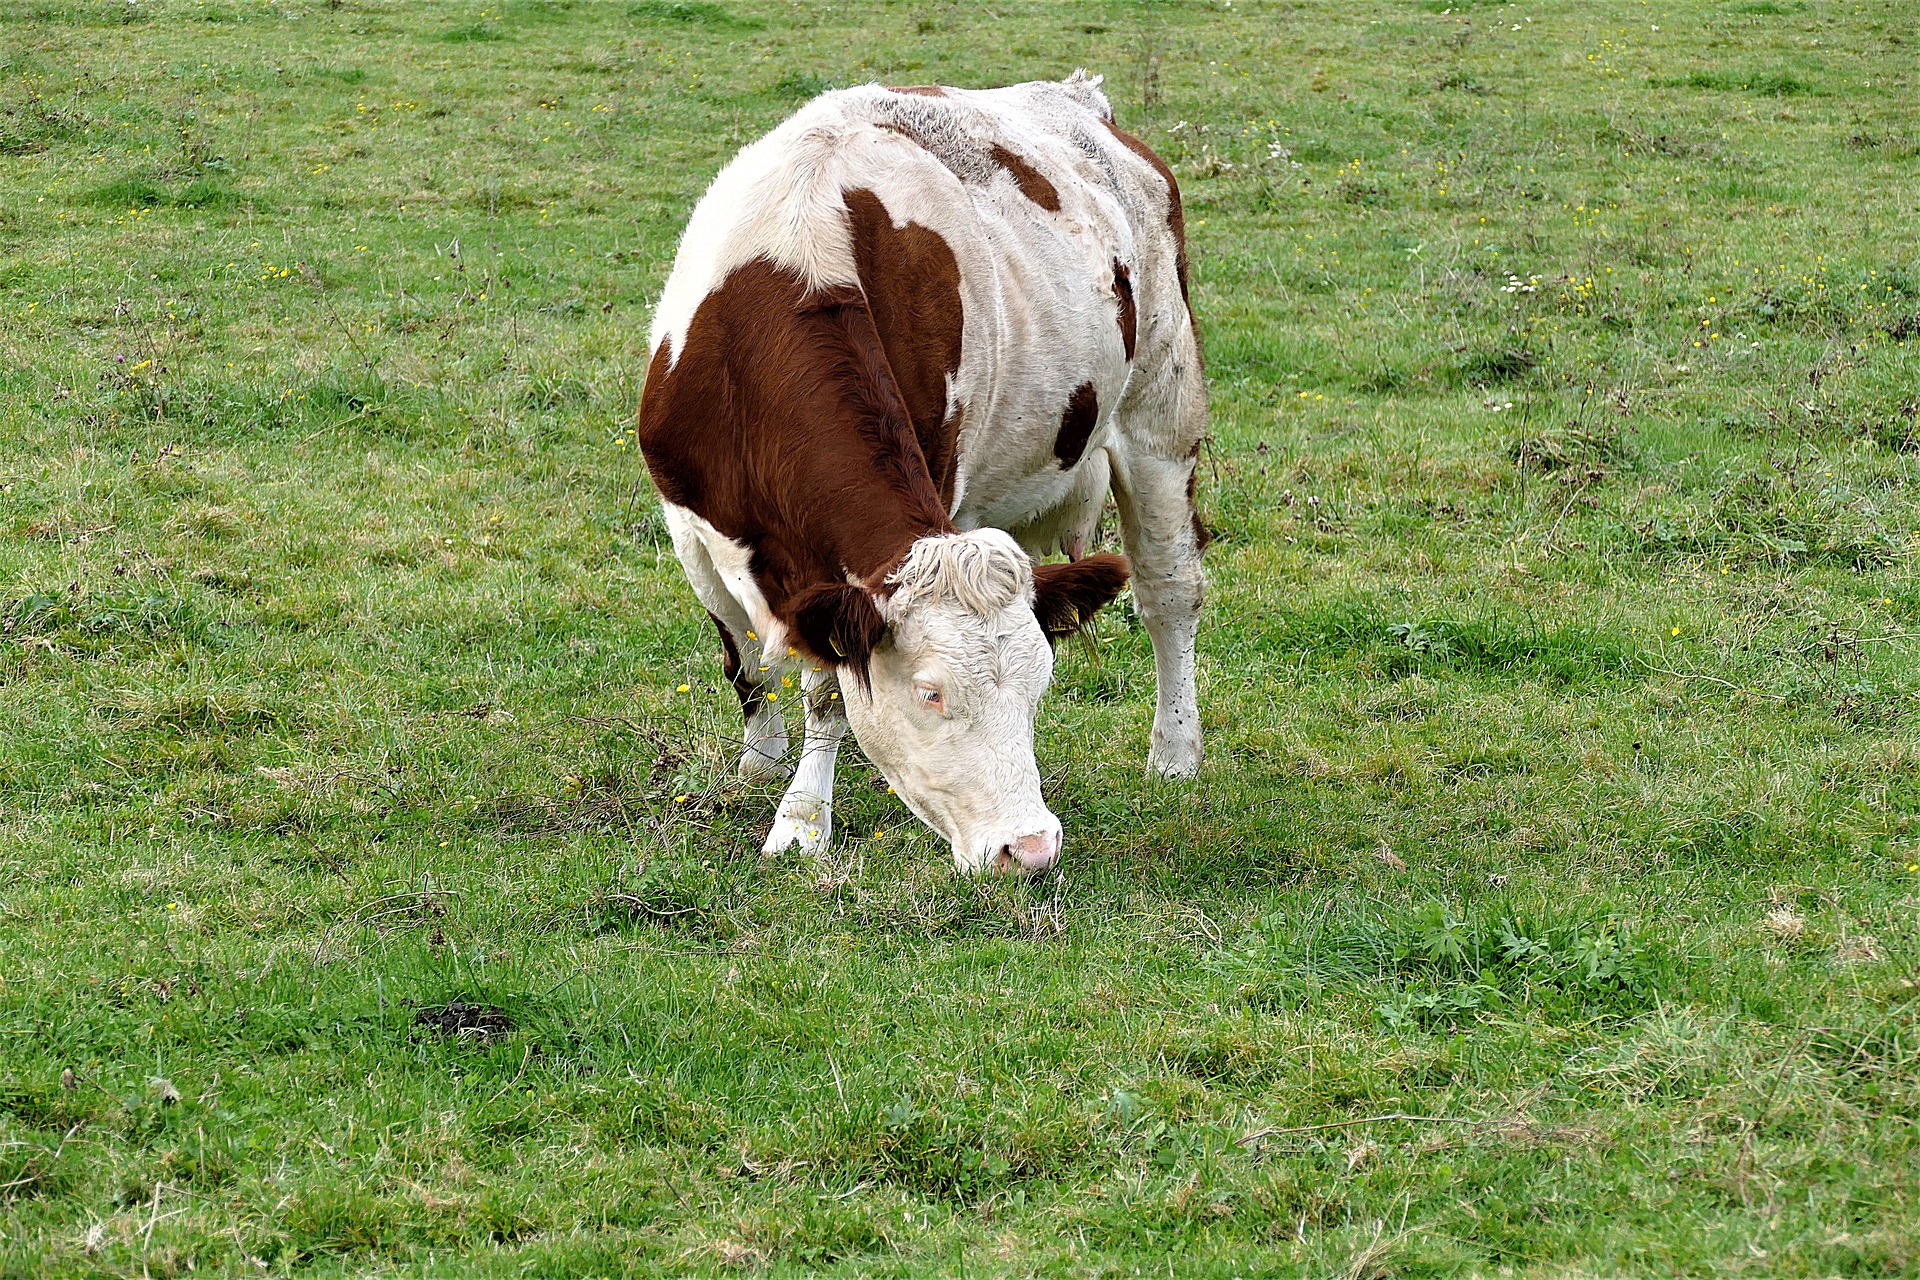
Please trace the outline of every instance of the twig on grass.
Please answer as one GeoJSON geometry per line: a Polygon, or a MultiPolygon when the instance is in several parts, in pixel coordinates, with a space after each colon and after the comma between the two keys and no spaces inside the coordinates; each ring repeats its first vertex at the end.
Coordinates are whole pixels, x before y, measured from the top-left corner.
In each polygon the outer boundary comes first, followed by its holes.
{"type": "Polygon", "coordinates": [[[1401,1227],[1392,1234],[1383,1237],[1384,1219],[1376,1220],[1371,1240],[1354,1254],[1343,1274],[1344,1280],[1370,1280],[1374,1277],[1392,1273],[1382,1270],[1382,1265],[1404,1241],[1410,1233],[1405,1229],[1405,1214],[1404,1209],[1401,1227]]]}
{"type": "Polygon", "coordinates": [[[1786,696],[1767,693],[1736,684],[1723,678],[1700,672],[1682,672],[1658,666],[1651,662],[1642,655],[1636,658],[1642,666],[1649,670],[1683,680],[1691,679],[1708,681],[1722,686],[1734,691],[1778,702],[1788,701],[1786,696]]]}
{"type": "Polygon", "coordinates": [[[46,1167],[33,1169],[24,1176],[4,1184],[0,1184],[0,1192],[31,1184],[47,1177],[67,1145],[81,1126],[75,1123],[66,1133],[49,1156],[46,1167]]]}
{"type": "MultiPolygon", "coordinates": [[[[150,1249],[152,1233],[157,1223],[185,1212],[189,1206],[184,1206],[162,1215],[159,1211],[163,1192],[176,1191],[169,1184],[163,1182],[155,1184],[150,1216],[142,1234],[142,1251],[143,1259],[150,1249]]],[[[146,1267],[143,1260],[143,1272],[146,1267]]]]}
{"type": "Polygon", "coordinates": [[[441,889],[428,889],[384,896],[366,904],[328,926],[316,945],[313,963],[318,964],[322,962],[326,945],[334,931],[342,926],[365,925],[380,919],[424,910],[435,916],[445,916],[445,910],[435,899],[442,897],[458,899],[462,895],[456,891],[441,889]],[[392,902],[402,905],[388,907],[392,902]],[[375,912],[373,908],[387,908],[375,912]]]}
{"type": "Polygon", "coordinates": [[[1375,1116],[1297,1127],[1259,1129],[1240,1138],[1235,1142],[1244,1148],[1277,1136],[1342,1129],[1383,1122],[1433,1123],[1479,1125],[1489,1123],[1483,1119],[1471,1118],[1424,1116],[1401,1112],[1394,1112],[1375,1116]]]}
{"type": "MultiPolygon", "coordinates": [[[[1870,636],[1854,635],[1847,637],[1846,644],[1851,645],[1897,642],[1916,639],[1920,639],[1920,632],[1891,632],[1880,635],[1870,636]]],[[[1822,640],[1814,643],[1781,650],[1782,653],[1797,657],[1828,648],[1832,641],[1822,640]]]]}

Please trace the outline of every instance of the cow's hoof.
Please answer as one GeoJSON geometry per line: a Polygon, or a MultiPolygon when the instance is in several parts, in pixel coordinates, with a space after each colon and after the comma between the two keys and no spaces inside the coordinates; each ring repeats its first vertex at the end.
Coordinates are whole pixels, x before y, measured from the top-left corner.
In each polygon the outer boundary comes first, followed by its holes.
{"type": "Polygon", "coordinates": [[[738,765],[739,776],[747,782],[760,781],[787,777],[792,771],[786,760],[789,742],[784,719],[773,707],[763,704],[747,719],[742,753],[738,765]]]}
{"type": "Polygon", "coordinates": [[[794,771],[784,758],[784,743],[782,743],[780,753],[770,754],[761,748],[749,747],[743,753],[738,762],[738,770],[741,780],[749,782],[761,782],[785,779],[794,771]]]}
{"type": "Polygon", "coordinates": [[[1169,778],[1186,778],[1196,776],[1204,754],[1198,744],[1169,744],[1155,743],[1149,752],[1148,767],[1150,773],[1169,778]]]}
{"type": "Polygon", "coordinates": [[[793,848],[806,855],[818,855],[827,847],[831,831],[831,806],[809,797],[800,802],[784,801],[763,847],[763,854],[776,855],[793,848]]]}

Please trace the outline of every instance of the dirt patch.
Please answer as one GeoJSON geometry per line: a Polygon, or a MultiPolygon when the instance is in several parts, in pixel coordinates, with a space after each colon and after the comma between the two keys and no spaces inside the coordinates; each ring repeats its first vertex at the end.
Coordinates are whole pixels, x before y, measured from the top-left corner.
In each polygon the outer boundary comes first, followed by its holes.
{"type": "Polygon", "coordinates": [[[503,1038],[513,1030],[512,1022],[506,1013],[496,1006],[454,1001],[444,1005],[424,1007],[415,1012],[414,1025],[421,1031],[437,1039],[488,1043],[503,1038]]]}

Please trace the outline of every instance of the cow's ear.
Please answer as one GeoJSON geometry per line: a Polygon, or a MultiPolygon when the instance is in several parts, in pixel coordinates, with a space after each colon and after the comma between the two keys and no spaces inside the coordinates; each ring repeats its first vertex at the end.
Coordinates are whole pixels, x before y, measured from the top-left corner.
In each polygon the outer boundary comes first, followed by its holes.
{"type": "Polygon", "coordinates": [[[1117,596],[1130,577],[1130,564],[1124,555],[1097,554],[1072,562],[1035,565],[1034,569],[1035,611],[1043,631],[1053,640],[1058,640],[1083,629],[1097,611],[1117,596]]]}
{"type": "Polygon", "coordinates": [[[792,629],[801,644],[816,658],[837,668],[851,668],[862,683],[866,682],[871,653],[885,639],[886,621],[867,590],[850,584],[812,586],[795,598],[792,629]]]}

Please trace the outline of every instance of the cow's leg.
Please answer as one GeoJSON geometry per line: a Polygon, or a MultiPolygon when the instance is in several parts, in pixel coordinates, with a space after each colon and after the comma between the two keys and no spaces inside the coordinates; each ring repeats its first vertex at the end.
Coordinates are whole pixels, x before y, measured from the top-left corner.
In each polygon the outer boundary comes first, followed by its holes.
{"type": "Polygon", "coordinates": [[[719,632],[723,647],[723,668],[741,703],[745,727],[745,745],[738,765],[741,778],[755,780],[785,776],[788,739],[784,718],[769,696],[771,688],[761,671],[761,646],[751,631],[743,626],[737,630],[710,609],[709,614],[719,632]]]}
{"type": "Polygon", "coordinates": [[[784,775],[788,741],[784,721],[764,679],[762,648],[747,610],[719,570],[700,528],[702,524],[689,510],[664,502],[661,509],[690,586],[720,632],[723,649],[723,668],[740,699],[745,721],[745,745],[739,761],[739,775],[749,780],[784,775]]]}
{"type": "Polygon", "coordinates": [[[1204,756],[1195,682],[1195,650],[1199,616],[1205,592],[1201,558],[1207,536],[1195,513],[1192,496],[1197,453],[1174,459],[1142,453],[1116,459],[1114,490],[1132,570],[1132,585],[1137,606],[1154,648],[1157,683],[1157,702],[1148,761],[1149,769],[1172,777],[1195,774],[1204,756]]]}
{"type": "Polygon", "coordinates": [[[810,668],[801,675],[805,710],[805,726],[801,758],[792,781],[781,802],[762,851],[770,855],[797,846],[801,852],[816,855],[825,850],[831,835],[833,785],[837,752],[848,728],[834,673],[810,668]]]}

